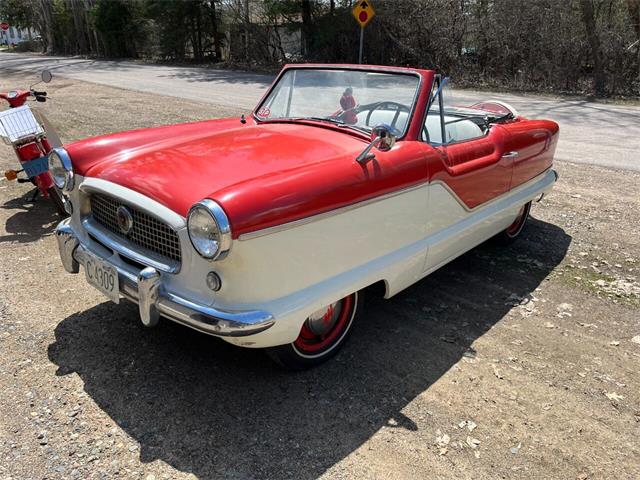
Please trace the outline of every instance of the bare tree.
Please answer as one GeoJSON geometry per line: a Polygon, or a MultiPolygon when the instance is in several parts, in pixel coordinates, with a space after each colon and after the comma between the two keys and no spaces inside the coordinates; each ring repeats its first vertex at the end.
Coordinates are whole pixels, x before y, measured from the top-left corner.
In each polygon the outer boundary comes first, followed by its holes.
{"type": "Polygon", "coordinates": [[[601,52],[600,49],[600,39],[598,33],[595,19],[594,8],[592,0],[580,0],[580,8],[585,29],[586,37],[590,47],[591,58],[593,62],[594,78],[594,87],[596,96],[601,97],[605,95],[605,77],[601,52]]]}
{"type": "MultiPolygon", "coordinates": [[[[529,90],[606,94],[640,95],[640,0],[375,0],[377,16],[366,29],[364,57],[368,63],[408,65],[436,69],[457,79],[457,84],[529,90]]],[[[105,56],[145,56],[173,60],[191,60],[199,62],[223,58],[223,46],[228,48],[231,61],[275,66],[301,54],[301,60],[339,63],[356,61],[359,29],[351,14],[354,0],[0,0],[0,17],[16,25],[31,27],[40,32],[45,52],[105,56]]]]}

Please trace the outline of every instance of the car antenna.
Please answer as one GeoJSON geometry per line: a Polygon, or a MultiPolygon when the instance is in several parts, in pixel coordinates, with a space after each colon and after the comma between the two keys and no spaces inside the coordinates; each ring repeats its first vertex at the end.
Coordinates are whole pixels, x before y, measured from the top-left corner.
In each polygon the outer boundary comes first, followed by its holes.
{"type": "Polygon", "coordinates": [[[246,119],[244,114],[242,114],[240,120],[240,121],[242,124],[246,124],[246,119]]]}

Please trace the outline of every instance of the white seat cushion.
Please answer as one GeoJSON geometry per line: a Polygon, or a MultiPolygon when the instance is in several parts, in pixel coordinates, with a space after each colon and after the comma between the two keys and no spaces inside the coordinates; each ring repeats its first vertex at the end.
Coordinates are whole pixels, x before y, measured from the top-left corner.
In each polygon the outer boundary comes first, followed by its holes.
{"type": "MultiPolygon", "coordinates": [[[[445,125],[445,131],[447,138],[447,143],[452,142],[457,142],[477,138],[483,136],[483,131],[476,123],[470,120],[462,120],[445,125]]],[[[429,141],[432,143],[441,144],[442,142],[440,120],[440,115],[436,112],[431,112],[427,117],[425,126],[428,134],[429,141]]],[[[450,122],[459,119],[459,117],[444,115],[445,122],[450,122]]]]}

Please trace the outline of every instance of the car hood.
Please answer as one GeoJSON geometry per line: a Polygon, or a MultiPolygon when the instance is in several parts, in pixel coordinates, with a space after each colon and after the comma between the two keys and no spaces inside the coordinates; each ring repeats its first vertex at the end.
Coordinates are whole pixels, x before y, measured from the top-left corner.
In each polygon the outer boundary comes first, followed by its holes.
{"type": "Polygon", "coordinates": [[[138,192],[155,200],[184,216],[194,203],[204,198],[216,198],[216,193],[247,181],[272,176],[349,156],[354,158],[364,146],[363,140],[347,133],[326,128],[291,123],[243,124],[236,120],[201,122],[125,132],[93,138],[70,144],[67,148],[77,173],[113,182],[138,192]]]}
{"type": "Polygon", "coordinates": [[[133,190],[153,199],[185,217],[194,202],[207,198],[217,201],[229,216],[234,238],[244,234],[329,211],[412,185],[426,180],[425,146],[420,142],[400,142],[389,152],[376,151],[374,160],[362,165],[354,159],[368,143],[365,137],[331,126],[294,123],[270,123],[256,124],[251,118],[243,125],[236,119],[225,119],[138,130],[91,138],[66,146],[76,174],[107,180],[133,190]]]}

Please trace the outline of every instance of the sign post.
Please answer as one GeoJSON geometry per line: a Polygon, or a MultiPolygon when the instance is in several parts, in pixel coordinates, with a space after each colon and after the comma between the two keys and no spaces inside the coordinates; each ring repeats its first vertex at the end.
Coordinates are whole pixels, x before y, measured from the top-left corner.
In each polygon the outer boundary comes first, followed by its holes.
{"type": "Polygon", "coordinates": [[[362,64],[363,56],[364,29],[373,19],[376,11],[374,10],[370,0],[359,0],[352,10],[352,14],[360,26],[361,30],[360,32],[359,53],[358,59],[359,64],[362,64]]]}

